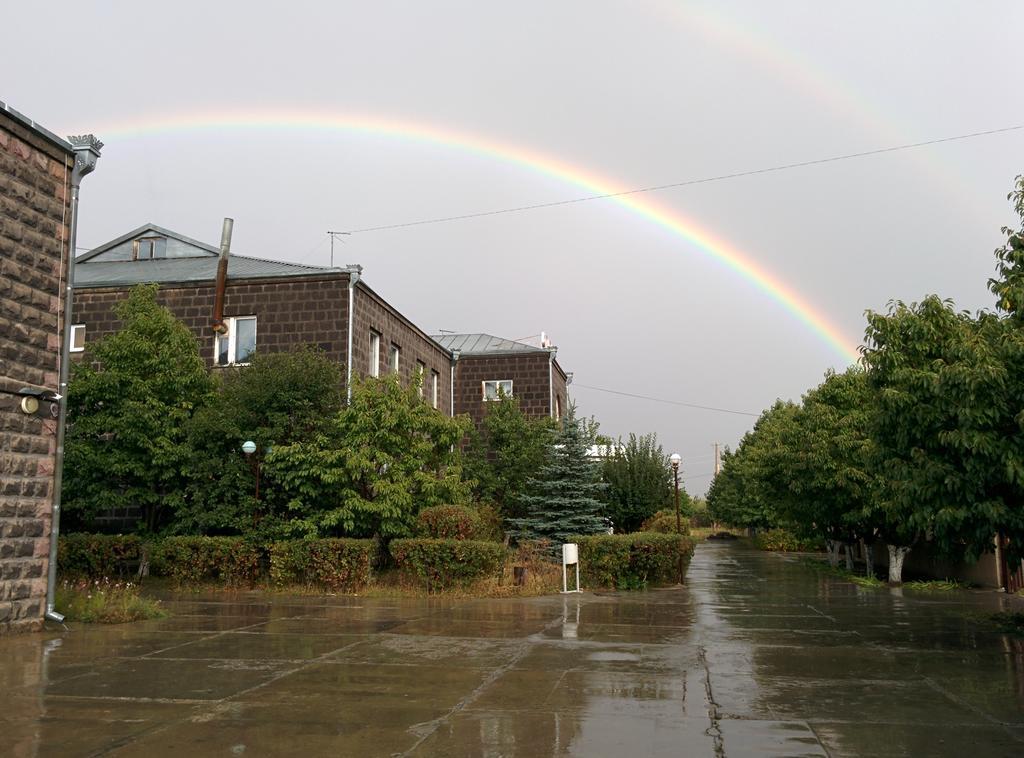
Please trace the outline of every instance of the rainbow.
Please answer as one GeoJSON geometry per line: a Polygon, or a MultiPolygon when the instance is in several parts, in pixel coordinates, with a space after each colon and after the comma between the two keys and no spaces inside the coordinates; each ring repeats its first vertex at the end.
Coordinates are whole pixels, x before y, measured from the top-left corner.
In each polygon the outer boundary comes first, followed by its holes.
{"type": "MultiPolygon", "coordinates": [[[[868,94],[826,70],[820,62],[801,54],[797,48],[771,36],[766,29],[752,24],[749,18],[731,12],[721,2],[704,2],[684,5],[675,0],[656,0],[647,9],[661,14],[675,27],[698,35],[711,42],[756,62],[757,67],[773,70],[778,79],[789,88],[800,92],[815,103],[821,103],[848,123],[857,125],[864,132],[878,135],[881,144],[900,144],[914,141],[920,130],[905,122],[897,121],[890,112],[882,112],[868,94]]],[[[931,184],[941,188],[958,208],[969,208],[976,218],[990,225],[990,212],[977,194],[963,191],[967,185],[947,161],[938,163],[927,150],[913,150],[905,154],[905,160],[916,163],[918,169],[929,176],[931,184]]]]}
{"type": "MultiPolygon", "coordinates": [[[[578,187],[593,195],[609,195],[628,189],[590,171],[525,147],[499,142],[465,132],[445,129],[418,122],[409,122],[373,116],[310,111],[300,112],[270,111],[176,113],[172,115],[158,115],[93,127],[96,134],[106,141],[205,131],[293,130],[332,133],[360,133],[438,145],[478,155],[491,160],[497,159],[578,187]]],[[[762,266],[751,256],[677,212],[664,209],[648,196],[625,195],[610,200],[686,241],[699,252],[723,265],[779,304],[814,334],[818,335],[842,360],[852,363],[858,359],[857,345],[839,330],[828,317],[794,289],[762,266]]]]}

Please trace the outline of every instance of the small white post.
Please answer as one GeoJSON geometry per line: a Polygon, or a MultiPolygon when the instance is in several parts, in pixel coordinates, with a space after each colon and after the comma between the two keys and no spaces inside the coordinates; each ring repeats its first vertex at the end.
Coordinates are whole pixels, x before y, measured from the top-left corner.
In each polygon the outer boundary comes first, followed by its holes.
{"type": "Polygon", "coordinates": [[[579,570],[578,547],[577,543],[566,543],[562,545],[563,585],[563,595],[572,592],[581,593],[579,577],[579,570]],[[567,587],[567,573],[569,565],[575,565],[576,580],[575,589],[570,592],[567,587]]]}

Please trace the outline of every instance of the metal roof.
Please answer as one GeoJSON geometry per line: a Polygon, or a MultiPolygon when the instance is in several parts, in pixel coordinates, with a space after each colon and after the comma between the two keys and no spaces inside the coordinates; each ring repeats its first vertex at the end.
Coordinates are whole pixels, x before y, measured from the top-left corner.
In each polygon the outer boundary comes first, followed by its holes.
{"type": "Polygon", "coordinates": [[[70,154],[74,152],[74,148],[69,141],[63,139],[2,101],[0,101],[0,110],[6,113],[12,118],[28,128],[34,131],[67,153],[70,154]]]}
{"type": "Polygon", "coordinates": [[[549,348],[542,348],[518,341],[506,339],[483,333],[476,333],[472,334],[448,334],[432,335],[432,339],[450,351],[457,351],[464,355],[478,355],[498,353],[525,352],[550,352],[549,348]]]}
{"type": "MultiPolygon", "coordinates": [[[[177,283],[215,281],[218,263],[218,256],[155,259],[136,261],[96,261],[75,267],[75,288],[91,288],[134,285],[144,283],[177,283]]],[[[234,255],[230,255],[227,276],[229,282],[240,279],[277,278],[348,272],[352,269],[312,266],[234,255]]]]}

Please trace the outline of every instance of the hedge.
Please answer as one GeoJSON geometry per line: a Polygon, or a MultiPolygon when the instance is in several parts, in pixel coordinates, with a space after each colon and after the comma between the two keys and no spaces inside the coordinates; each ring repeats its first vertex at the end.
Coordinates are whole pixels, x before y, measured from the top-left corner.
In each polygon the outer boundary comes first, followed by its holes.
{"type": "Polygon", "coordinates": [[[217,581],[231,585],[253,584],[263,575],[263,552],[258,544],[239,537],[181,536],[166,538],[155,544],[151,560],[151,573],[170,576],[179,583],[196,583],[204,581],[217,581]]]}
{"type": "Polygon", "coordinates": [[[682,535],[647,532],[615,535],[597,535],[572,538],[579,546],[581,584],[593,587],[611,587],[623,589],[638,589],[653,583],[675,581],[678,576],[679,559],[682,555],[684,575],[694,550],[694,540],[682,535]]]}
{"type": "Polygon", "coordinates": [[[393,540],[390,545],[390,553],[399,569],[416,576],[423,581],[429,591],[444,589],[497,573],[503,565],[506,554],[505,546],[495,542],[471,540],[417,538],[393,540]]]}
{"type": "Polygon", "coordinates": [[[61,576],[69,577],[108,578],[127,575],[135,570],[143,554],[143,541],[138,535],[106,535],[85,533],[61,535],[58,542],[57,566],[61,576]]]}
{"type": "MultiPolygon", "coordinates": [[[[641,532],[673,533],[677,533],[677,525],[675,511],[662,510],[657,512],[642,524],[641,532]]],[[[680,533],[684,534],[689,534],[690,526],[690,521],[688,516],[683,513],[680,517],[680,533]]]]}
{"type": "Polygon", "coordinates": [[[439,505],[422,509],[416,517],[415,533],[418,537],[433,539],[475,540],[479,538],[483,530],[483,525],[477,512],[470,507],[458,505],[439,505]]]}
{"type": "Polygon", "coordinates": [[[766,551],[793,552],[816,552],[824,549],[823,540],[818,537],[801,537],[786,529],[780,528],[771,529],[758,531],[752,539],[753,545],[758,549],[766,551]]]}
{"type": "Polygon", "coordinates": [[[376,540],[337,538],[333,539],[301,540],[272,543],[269,547],[270,579],[276,585],[299,584],[303,583],[321,586],[334,591],[359,589],[367,584],[378,555],[378,544],[376,540]]]}

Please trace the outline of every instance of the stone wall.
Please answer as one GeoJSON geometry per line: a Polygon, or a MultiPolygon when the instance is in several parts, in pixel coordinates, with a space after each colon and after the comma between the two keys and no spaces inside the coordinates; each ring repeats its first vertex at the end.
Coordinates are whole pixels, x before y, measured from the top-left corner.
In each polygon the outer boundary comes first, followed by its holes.
{"type": "MultiPolygon", "coordinates": [[[[318,345],[334,361],[344,365],[346,353],[348,274],[275,279],[231,281],[229,269],[225,296],[224,317],[257,315],[257,350],[272,352],[286,350],[295,345],[308,344],[318,345]]],[[[163,285],[158,293],[157,300],[188,326],[196,337],[201,355],[210,367],[214,361],[214,333],[211,328],[215,291],[213,282],[187,285],[163,285]]],[[[77,354],[88,358],[89,344],[120,329],[120,323],[113,310],[116,303],[127,297],[127,288],[76,288],[74,304],[75,323],[85,325],[85,352],[77,354]]]]}
{"type": "Polygon", "coordinates": [[[417,360],[425,365],[424,397],[430,398],[430,375],[432,370],[438,374],[438,408],[446,415],[450,415],[451,403],[451,360],[448,352],[388,304],[367,286],[358,284],[355,298],[353,344],[353,370],[363,376],[370,374],[370,330],[380,335],[379,375],[384,376],[389,370],[389,349],[393,344],[399,348],[399,375],[402,382],[407,384],[413,381],[417,370],[417,360]]]}
{"type": "MultiPolygon", "coordinates": [[[[67,251],[72,154],[54,140],[0,109],[0,388],[14,392],[24,387],[57,390],[62,320],[61,279],[67,251]]],[[[49,403],[41,403],[40,413],[29,416],[21,412],[18,397],[0,393],[0,633],[41,628],[44,613],[53,486],[56,424],[49,412],[49,403]]]]}
{"type": "MultiPolygon", "coordinates": [[[[487,412],[487,402],[483,400],[483,382],[491,380],[513,380],[513,396],[518,399],[520,408],[528,417],[541,417],[551,415],[551,397],[549,375],[549,352],[539,350],[535,352],[509,353],[475,356],[461,356],[456,365],[455,392],[455,414],[469,414],[478,428],[487,412]]],[[[564,400],[564,377],[561,377],[563,398],[564,400]]]]}

